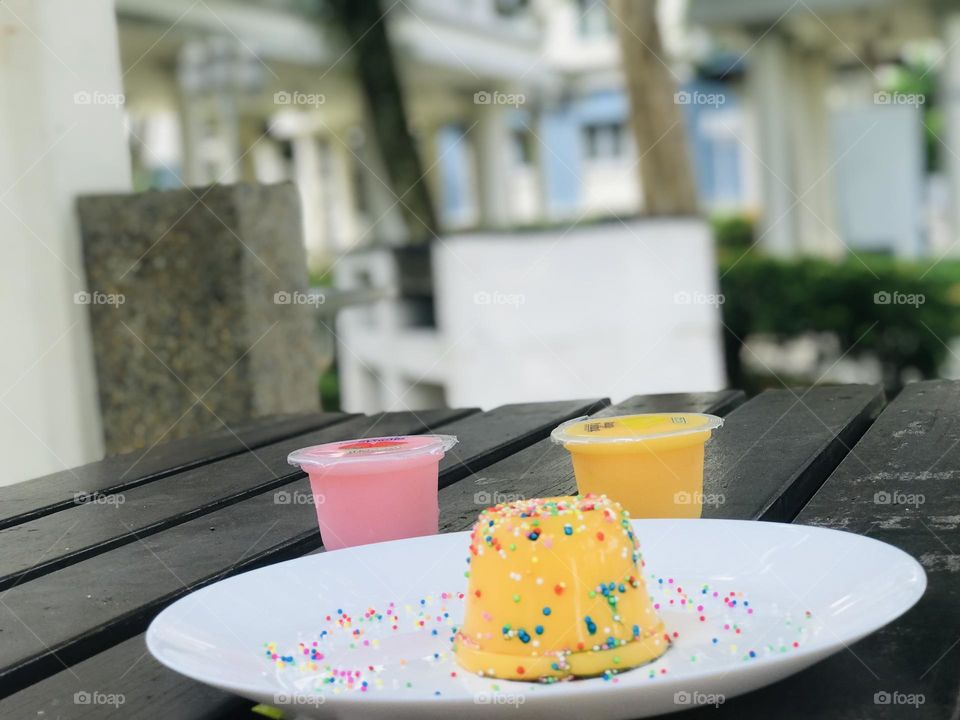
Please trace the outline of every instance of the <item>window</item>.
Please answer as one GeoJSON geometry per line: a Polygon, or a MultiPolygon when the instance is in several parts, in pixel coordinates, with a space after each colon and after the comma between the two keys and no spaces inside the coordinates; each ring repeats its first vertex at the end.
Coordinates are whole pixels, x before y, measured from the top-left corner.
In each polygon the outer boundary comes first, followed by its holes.
{"type": "Polygon", "coordinates": [[[613,29],[605,0],[577,0],[576,6],[578,22],[578,32],[582,39],[594,39],[609,36],[613,29]]]}
{"type": "Polygon", "coordinates": [[[621,158],[624,153],[625,137],[624,139],[625,128],[623,122],[608,122],[604,123],[596,123],[585,125],[583,129],[584,134],[585,156],[591,160],[608,160],[621,158]]]}

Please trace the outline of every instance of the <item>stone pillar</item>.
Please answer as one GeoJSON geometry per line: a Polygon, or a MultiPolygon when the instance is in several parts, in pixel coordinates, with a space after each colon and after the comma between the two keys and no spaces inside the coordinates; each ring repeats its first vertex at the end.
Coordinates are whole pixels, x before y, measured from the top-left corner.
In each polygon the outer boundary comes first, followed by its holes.
{"type": "Polygon", "coordinates": [[[129,195],[88,196],[80,199],[80,210],[100,399],[108,451],[120,452],[269,414],[317,410],[319,403],[317,382],[322,362],[318,352],[316,306],[306,295],[307,276],[297,191],[291,183],[264,186],[248,184],[129,195]]]}
{"type": "Polygon", "coordinates": [[[960,256],[960,12],[951,12],[940,18],[942,42],[945,48],[940,77],[945,126],[943,140],[950,150],[942,149],[941,153],[949,182],[950,196],[950,216],[952,227],[953,242],[941,253],[953,256],[960,256]]]}
{"type": "Polygon", "coordinates": [[[795,254],[798,247],[796,211],[794,206],[795,170],[793,152],[793,123],[790,85],[792,78],[789,69],[789,52],[783,38],[774,30],[762,37],[748,55],[748,86],[753,107],[758,135],[757,159],[761,190],[762,213],[758,231],[761,247],[773,255],[788,256],[795,254]]]}
{"type": "MultiPolygon", "coordinates": [[[[507,113],[510,107],[491,102],[478,105],[478,121],[473,131],[477,177],[476,190],[478,195],[479,221],[480,226],[493,228],[507,226],[510,221],[510,206],[509,197],[512,147],[510,129],[507,120],[507,113]]],[[[487,98],[492,100],[493,94],[488,92],[487,98]]]]}
{"type": "Polygon", "coordinates": [[[76,195],[87,192],[126,192],[131,188],[129,152],[123,126],[122,87],[115,13],[111,0],[43,0],[5,0],[0,6],[0,108],[0,281],[4,297],[0,310],[5,350],[0,355],[0,450],[6,463],[0,484],[10,483],[99,459],[103,450],[87,310],[75,295],[85,287],[75,207],[76,195]]]}

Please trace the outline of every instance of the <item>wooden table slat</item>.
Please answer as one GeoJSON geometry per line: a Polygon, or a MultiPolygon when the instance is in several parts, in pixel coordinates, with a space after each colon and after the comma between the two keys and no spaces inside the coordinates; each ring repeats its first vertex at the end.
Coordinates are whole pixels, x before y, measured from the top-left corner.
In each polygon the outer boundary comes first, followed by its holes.
{"type": "MultiPolygon", "coordinates": [[[[154,500],[131,508],[145,513],[153,508],[162,513],[184,496],[190,508],[210,489],[216,495],[242,481],[258,489],[257,494],[244,493],[239,500],[211,505],[199,518],[195,511],[156,532],[138,531],[127,523],[137,523],[137,514],[111,522],[108,515],[128,506],[86,505],[70,510],[70,515],[99,507],[100,512],[86,527],[126,533],[119,540],[102,543],[107,550],[53,570],[39,577],[19,583],[2,593],[3,642],[0,646],[0,680],[46,674],[62,664],[45,649],[64,645],[59,657],[69,665],[135,631],[167,603],[184,592],[224,576],[268,562],[297,556],[320,544],[313,506],[305,501],[282,502],[289,498],[310,498],[309,484],[302,472],[286,464],[287,453],[303,445],[375,434],[424,433],[431,418],[440,426],[453,417],[463,417],[463,411],[435,410],[415,414],[410,412],[388,413],[373,417],[357,416],[346,422],[261,449],[256,456],[250,452],[156,481],[140,489],[154,500]],[[276,522],[265,526],[264,518],[277,517],[276,522]],[[289,504],[278,514],[277,504],[289,504]],[[282,473],[280,481],[270,476],[282,473]],[[190,542],[201,536],[204,542],[190,542]]],[[[64,513],[57,513],[52,519],[61,521],[64,513]]],[[[16,526],[4,532],[11,533],[23,526],[16,526]]]]}
{"type": "Polygon", "coordinates": [[[442,481],[441,487],[449,485],[479,469],[506,457],[524,447],[549,436],[550,432],[559,424],[580,414],[591,414],[610,403],[604,399],[599,401],[583,400],[514,404],[505,405],[485,413],[473,416],[443,430],[457,435],[459,441],[441,462],[442,481]]]}
{"type": "MultiPolygon", "coordinates": [[[[298,556],[319,544],[318,532],[305,532],[314,510],[310,504],[292,505],[277,514],[273,493],[267,493],[229,506],[135,542],[59,570],[6,591],[0,609],[2,633],[0,683],[3,692],[10,693],[144,630],[149,620],[167,604],[186,593],[234,573],[298,556]]],[[[306,482],[300,490],[307,492],[306,482]]]]}
{"type": "MultiPolygon", "coordinates": [[[[4,639],[0,647],[0,677],[5,695],[62,669],[61,660],[70,666],[144,629],[147,623],[161,608],[187,592],[239,571],[303,554],[321,544],[312,505],[294,504],[277,514],[275,496],[279,490],[296,495],[309,495],[309,482],[299,473],[297,478],[268,492],[255,495],[108,551],[67,566],[5,591],[0,609],[4,639]],[[83,617],[83,627],[77,627],[76,617],[83,617]],[[276,523],[266,524],[265,518],[276,518],[276,523]],[[205,542],[190,542],[205,535],[205,542]]],[[[472,439],[461,447],[460,460],[478,468],[483,457],[495,457],[495,447],[512,441],[492,432],[486,439],[472,439]]],[[[547,404],[546,413],[554,424],[602,407],[607,401],[595,399],[547,404]]],[[[469,417],[440,425],[438,429],[454,435],[469,417]]],[[[249,453],[245,455],[251,472],[267,472],[249,453]]],[[[545,422],[544,413],[529,412],[528,420],[537,427],[545,422]]],[[[389,433],[384,420],[374,428],[376,434],[389,433]]]]}
{"type": "Polygon", "coordinates": [[[77,493],[111,493],[129,489],[174,473],[221,459],[295,435],[318,429],[346,420],[350,416],[344,413],[328,412],[266,417],[234,426],[220,431],[164,442],[146,449],[109,457],[103,460],[13,485],[0,487],[0,529],[52,513],[74,507],[77,493]]]}
{"type": "Polygon", "coordinates": [[[879,387],[867,385],[847,385],[842,387],[817,387],[807,390],[767,390],[729,414],[723,428],[708,446],[705,467],[704,499],[712,502],[704,506],[704,517],[790,522],[868,428],[883,406],[885,396],[879,387]]]}
{"type": "MultiPolygon", "coordinates": [[[[566,450],[547,438],[441,491],[441,531],[446,532],[468,529],[481,509],[496,502],[523,497],[543,497],[576,493],[576,488],[571,460],[566,450]]],[[[675,394],[636,396],[597,412],[597,416],[651,412],[678,411],[715,413],[730,410],[743,395],[722,391],[717,393],[675,394]]]]}
{"type": "Polygon", "coordinates": [[[823,718],[884,720],[893,718],[956,719],[960,710],[958,687],[960,675],[960,503],[960,382],[931,381],[908,385],[885,410],[801,512],[794,522],[848,531],[880,540],[901,548],[919,560],[927,573],[928,586],[924,596],[910,611],[881,630],[792,678],[726,703],[720,710],[691,713],[690,719],[712,720],[721,717],[752,719],[769,718],[773,707],[779,719],[823,718]],[[876,693],[885,693],[891,702],[876,702],[876,693]],[[910,695],[923,704],[907,704],[910,695]]]}
{"type": "Polygon", "coordinates": [[[79,504],[67,513],[52,514],[0,530],[0,545],[11,549],[0,556],[0,591],[70,564],[144,537],[195,517],[213,512],[218,508],[283,485],[303,475],[287,463],[287,454],[301,447],[352,437],[366,437],[371,433],[392,435],[421,433],[472,413],[475,409],[442,410],[390,413],[374,417],[358,416],[313,432],[296,436],[221,460],[157,479],[147,484],[115,493],[103,499],[111,502],[90,502],[79,504]]]}
{"type": "MultiPolygon", "coordinates": [[[[769,391],[743,404],[742,392],[636,397],[605,409],[602,402],[566,408],[565,418],[529,417],[524,429],[487,423],[510,423],[509,407],[467,417],[445,424],[440,430],[461,436],[456,457],[445,461],[441,481],[441,530],[467,530],[486,501],[517,492],[529,497],[575,490],[568,454],[545,438],[550,428],[567,417],[684,409],[726,415],[726,425],[708,445],[705,494],[723,497],[724,502],[705,508],[705,516],[791,520],[844,528],[893,542],[922,559],[932,583],[920,606],[890,627],[853,647],[860,661],[847,651],[787,681],[722,705],[718,713],[731,717],[768,717],[774,707],[778,716],[850,718],[953,717],[960,660],[958,613],[958,557],[952,549],[960,511],[955,469],[960,463],[960,383],[927,383],[911,386],[877,418],[884,399],[878,388],[867,386],[769,391]],[[950,500],[917,510],[874,503],[874,493],[900,490],[950,500]],[[919,713],[911,707],[874,705],[874,692],[928,693],[919,713]],[[861,660],[881,676],[876,681],[861,660]]],[[[129,718],[175,717],[185,720],[246,717],[247,701],[177,676],[145,654],[140,631],[160,607],[187,591],[169,572],[174,571],[192,589],[224,575],[306,552],[318,545],[312,514],[272,512],[271,493],[263,493],[34,580],[2,597],[26,617],[52,619],[69,671],[28,658],[26,670],[0,673],[5,686],[33,677],[45,678],[0,701],[0,717],[35,717],[38,710],[63,720],[95,720],[116,716],[112,707],[73,704],[75,691],[123,693],[125,702],[119,712],[129,718]],[[86,638],[71,634],[65,618],[90,594],[91,577],[103,579],[103,590],[87,600],[88,624],[101,624],[86,638]],[[216,528],[193,558],[183,555],[182,546],[197,537],[205,522],[216,528]],[[108,560],[128,569],[136,556],[144,569],[137,579],[111,574],[108,560]],[[265,534],[247,554],[237,558],[238,536],[253,542],[265,534]],[[157,600],[157,588],[166,588],[169,594],[157,600]],[[264,527],[267,516],[280,525],[264,527]]],[[[0,624],[0,663],[4,666],[11,618],[0,624]]],[[[281,486],[290,492],[307,492],[301,478],[281,486]]],[[[691,711],[690,718],[718,717],[716,709],[691,711]]],[[[22,630],[13,642],[28,639],[22,630]]]]}
{"type": "Polygon", "coordinates": [[[211,720],[218,718],[264,720],[263,716],[248,712],[253,703],[246,699],[188,679],[159,664],[146,649],[145,636],[141,633],[32,685],[0,701],[0,717],[12,720],[173,720],[211,720]],[[76,703],[77,693],[96,693],[123,699],[118,708],[108,704],[76,703]]]}

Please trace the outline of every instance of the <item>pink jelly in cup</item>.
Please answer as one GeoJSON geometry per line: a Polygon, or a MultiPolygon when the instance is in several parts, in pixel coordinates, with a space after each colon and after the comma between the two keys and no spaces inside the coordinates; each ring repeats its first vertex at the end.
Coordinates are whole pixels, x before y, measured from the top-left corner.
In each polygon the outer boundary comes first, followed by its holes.
{"type": "Polygon", "coordinates": [[[299,466],[309,475],[321,536],[328,550],[384,541],[438,533],[438,465],[445,454],[458,440],[448,435],[416,435],[360,439],[323,444],[298,450],[288,455],[288,463],[299,466]]]}

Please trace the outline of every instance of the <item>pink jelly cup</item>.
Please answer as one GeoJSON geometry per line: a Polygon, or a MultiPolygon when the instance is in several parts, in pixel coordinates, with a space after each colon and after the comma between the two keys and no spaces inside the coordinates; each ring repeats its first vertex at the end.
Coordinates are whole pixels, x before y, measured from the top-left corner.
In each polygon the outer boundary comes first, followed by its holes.
{"type": "Polygon", "coordinates": [[[329,443],[296,450],[288,456],[288,462],[303,469],[309,476],[320,532],[325,548],[329,550],[396,539],[435,534],[438,530],[438,476],[440,459],[457,441],[457,437],[446,435],[416,435],[370,438],[329,443]]]}

